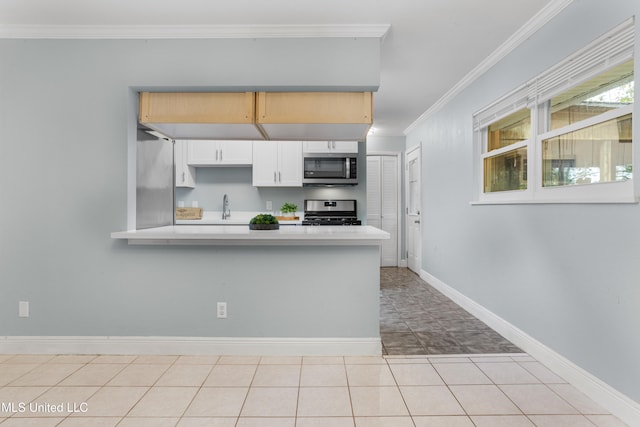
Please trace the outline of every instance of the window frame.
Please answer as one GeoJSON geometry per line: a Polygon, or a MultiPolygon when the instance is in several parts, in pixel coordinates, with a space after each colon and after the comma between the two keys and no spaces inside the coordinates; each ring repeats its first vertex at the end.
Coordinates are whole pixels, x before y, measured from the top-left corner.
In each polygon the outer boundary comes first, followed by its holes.
{"type": "MultiPolygon", "coordinates": [[[[548,121],[551,98],[602,73],[630,60],[634,61],[634,82],[638,81],[636,71],[637,62],[634,53],[635,32],[633,17],[573,55],[474,114],[473,119],[474,130],[475,194],[471,204],[569,203],[637,203],[640,190],[634,178],[622,181],[543,187],[543,164],[542,141],[560,135],[585,128],[629,114],[636,115],[639,95],[634,90],[634,104],[611,110],[596,116],[550,131],[548,121]],[[485,159],[525,147],[527,151],[527,190],[485,192],[485,159]],[[521,109],[525,106],[531,111],[531,134],[528,140],[497,149],[488,152],[488,129],[491,124],[521,109]],[[587,64],[581,69],[575,70],[574,64],[581,61],[587,64]],[[616,44],[614,48],[608,47],[613,39],[616,44]]],[[[632,147],[632,162],[634,170],[640,172],[638,151],[632,147]]],[[[632,141],[636,138],[638,125],[634,124],[632,128],[632,141]]]]}
{"type": "MultiPolygon", "coordinates": [[[[543,173],[542,142],[547,139],[597,125],[604,122],[633,113],[635,102],[634,98],[634,104],[608,111],[599,115],[550,131],[538,134],[536,145],[538,153],[536,161],[540,168],[540,172],[536,177],[536,192],[535,199],[550,202],[632,202],[636,201],[633,195],[633,178],[625,181],[605,182],[548,187],[543,186],[543,173]]],[[[635,157],[635,151],[632,144],[632,156],[635,157]]]]}
{"type": "Polygon", "coordinates": [[[482,201],[489,202],[498,202],[506,200],[517,201],[524,201],[529,200],[532,196],[531,181],[530,179],[532,171],[531,152],[530,147],[534,139],[533,136],[534,131],[532,128],[532,135],[526,140],[522,141],[500,148],[488,151],[488,126],[481,131],[482,145],[482,152],[480,156],[480,178],[478,183],[482,201]],[[527,148],[527,188],[522,190],[510,190],[490,192],[485,192],[485,160],[494,157],[522,148],[527,148]]]}

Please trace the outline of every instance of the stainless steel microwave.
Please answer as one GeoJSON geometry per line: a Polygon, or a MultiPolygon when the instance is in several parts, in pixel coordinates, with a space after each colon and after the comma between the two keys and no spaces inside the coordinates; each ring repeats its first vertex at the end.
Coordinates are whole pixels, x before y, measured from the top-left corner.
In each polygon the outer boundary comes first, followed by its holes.
{"type": "Polygon", "coordinates": [[[357,176],[357,153],[305,153],[303,156],[303,186],[342,185],[355,185],[358,183],[357,176]]]}

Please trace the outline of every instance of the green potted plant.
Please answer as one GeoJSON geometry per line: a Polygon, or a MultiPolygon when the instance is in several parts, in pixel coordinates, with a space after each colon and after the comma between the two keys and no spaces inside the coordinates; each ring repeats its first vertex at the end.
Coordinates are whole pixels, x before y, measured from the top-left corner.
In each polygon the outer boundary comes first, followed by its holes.
{"type": "Polygon", "coordinates": [[[296,204],[287,202],[282,205],[280,210],[283,216],[289,217],[293,217],[297,211],[298,207],[296,204]]]}
{"type": "Polygon", "coordinates": [[[249,227],[252,230],[275,230],[279,229],[279,223],[277,219],[273,216],[269,214],[258,214],[250,220],[249,227]]]}

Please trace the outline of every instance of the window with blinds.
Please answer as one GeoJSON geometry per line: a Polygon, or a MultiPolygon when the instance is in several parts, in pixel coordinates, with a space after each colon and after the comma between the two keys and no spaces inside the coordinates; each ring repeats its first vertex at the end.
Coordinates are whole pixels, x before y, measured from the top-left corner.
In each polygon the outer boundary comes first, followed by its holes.
{"type": "Polygon", "coordinates": [[[479,202],[554,202],[633,201],[632,121],[634,98],[634,20],[630,19],[555,66],[476,113],[473,118],[476,141],[481,146],[480,153],[479,202]],[[607,187],[594,184],[615,184],[607,187]]]}

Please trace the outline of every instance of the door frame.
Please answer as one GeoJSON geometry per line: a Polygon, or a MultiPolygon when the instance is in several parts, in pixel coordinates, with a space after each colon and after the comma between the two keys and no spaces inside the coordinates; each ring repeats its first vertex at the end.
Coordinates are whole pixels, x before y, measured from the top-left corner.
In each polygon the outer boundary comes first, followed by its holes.
{"type": "Polygon", "coordinates": [[[388,156],[396,158],[397,166],[397,189],[396,193],[397,219],[398,217],[396,235],[398,236],[397,241],[397,261],[396,263],[398,267],[406,267],[407,260],[402,260],[402,241],[405,234],[403,233],[404,221],[402,199],[403,194],[402,189],[403,183],[402,176],[404,168],[404,152],[376,151],[367,151],[365,156],[388,156]]]}
{"type": "Polygon", "coordinates": [[[405,222],[405,234],[407,261],[407,266],[408,268],[409,258],[408,254],[409,250],[409,234],[410,230],[409,223],[409,192],[410,190],[408,169],[409,165],[407,160],[411,154],[416,153],[420,167],[420,177],[419,181],[420,189],[420,204],[419,209],[420,221],[417,245],[419,248],[419,262],[417,275],[422,269],[422,216],[423,208],[422,185],[422,178],[423,174],[422,167],[422,140],[418,144],[405,151],[404,155],[405,169],[404,186],[405,184],[405,214],[403,215],[405,222]]]}

